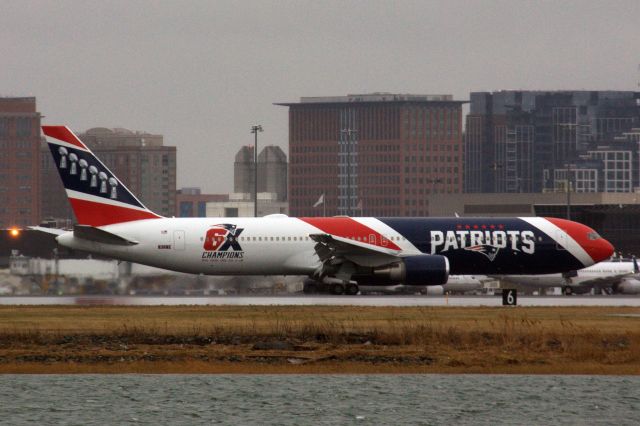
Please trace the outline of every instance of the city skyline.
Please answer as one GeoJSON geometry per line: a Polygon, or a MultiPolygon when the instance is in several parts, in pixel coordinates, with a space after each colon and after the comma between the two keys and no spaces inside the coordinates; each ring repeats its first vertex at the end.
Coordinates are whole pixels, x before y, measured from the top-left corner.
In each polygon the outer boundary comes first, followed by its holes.
{"type": "Polygon", "coordinates": [[[4,96],[36,96],[44,124],[66,124],[78,133],[97,126],[142,129],[165,136],[166,143],[178,147],[178,187],[201,186],[204,192],[226,192],[234,180],[228,166],[239,146],[252,144],[251,125],[261,124],[265,130],[259,137],[259,145],[277,145],[287,152],[288,128],[287,112],[272,103],[298,101],[300,97],[380,92],[453,94],[455,100],[467,100],[471,91],[506,89],[557,90],[637,90],[639,53],[635,42],[640,4],[632,1],[619,1],[612,6],[599,2],[575,1],[556,3],[494,2],[366,2],[284,2],[193,2],[188,4],[139,2],[26,2],[5,2],[0,20],[0,54],[5,60],[0,72],[0,94],[4,96]]]}

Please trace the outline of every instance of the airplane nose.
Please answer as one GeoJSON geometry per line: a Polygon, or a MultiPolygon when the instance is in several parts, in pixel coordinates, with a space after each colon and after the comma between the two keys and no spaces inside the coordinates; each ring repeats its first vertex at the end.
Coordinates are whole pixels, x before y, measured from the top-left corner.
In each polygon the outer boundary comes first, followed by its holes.
{"type": "Polygon", "coordinates": [[[595,263],[603,261],[611,257],[614,251],[614,246],[610,242],[603,238],[599,238],[591,243],[585,248],[588,253],[595,263]]]}
{"type": "MultiPolygon", "coordinates": [[[[614,247],[610,242],[600,236],[592,229],[580,223],[563,219],[555,218],[546,218],[551,222],[566,233],[577,244],[586,252],[594,263],[597,263],[607,259],[614,253],[614,247]]],[[[590,266],[589,259],[582,259],[584,266],[590,266]]]]}

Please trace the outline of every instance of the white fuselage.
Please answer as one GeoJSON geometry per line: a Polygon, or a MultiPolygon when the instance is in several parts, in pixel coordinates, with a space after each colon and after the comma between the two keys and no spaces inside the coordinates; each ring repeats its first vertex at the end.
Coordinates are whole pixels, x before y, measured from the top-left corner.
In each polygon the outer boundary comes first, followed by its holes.
{"type": "Polygon", "coordinates": [[[98,243],[74,237],[72,231],[56,238],[61,245],[74,249],[97,253],[123,260],[189,273],[213,275],[307,275],[320,265],[314,250],[315,242],[307,235],[319,231],[304,222],[283,217],[257,219],[251,218],[233,218],[233,223],[242,231],[237,238],[237,249],[230,247],[226,250],[206,250],[204,246],[208,230],[212,227],[225,222],[226,218],[173,218],[153,219],[109,225],[100,228],[138,243],[128,246],[98,243]]]}
{"type": "Polygon", "coordinates": [[[523,275],[510,275],[499,277],[503,282],[538,288],[562,287],[567,285],[574,286],[579,286],[585,282],[597,279],[605,280],[608,278],[614,279],[627,274],[634,274],[634,268],[633,262],[618,262],[604,261],[577,271],[575,276],[566,278],[561,274],[523,275]]]}

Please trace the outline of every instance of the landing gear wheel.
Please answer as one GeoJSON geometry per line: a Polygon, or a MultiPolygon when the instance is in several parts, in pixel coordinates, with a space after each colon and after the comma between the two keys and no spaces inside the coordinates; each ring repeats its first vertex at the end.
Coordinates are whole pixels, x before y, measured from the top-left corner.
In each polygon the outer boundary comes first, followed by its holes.
{"type": "Polygon", "coordinates": [[[570,286],[567,286],[563,287],[562,291],[564,295],[569,296],[573,294],[573,290],[570,286]]]}
{"type": "Polygon", "coordinates": [[[345,293],[345,287],[344,285],[339,283],[336,283],[331,286],[331,293],[335,295],[341,295],[345,293]]]}
{"type": "Polygon", "coordinates": [[[346,285],[345,293],[348,295],[357,295],[359,291],[359,288],[357,284],[350,283],[346,285]]]}
{"type": "Polygon", "coordinates": [[[303,293],[306,294],[314,294],[318,292],[318,290],[316,284],[312,282],[305,282],[303,285],[303,293]]]}

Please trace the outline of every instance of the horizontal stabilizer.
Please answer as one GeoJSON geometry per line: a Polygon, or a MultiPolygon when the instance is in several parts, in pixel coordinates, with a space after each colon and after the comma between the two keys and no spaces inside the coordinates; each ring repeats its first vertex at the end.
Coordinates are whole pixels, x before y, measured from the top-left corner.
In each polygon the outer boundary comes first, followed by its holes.
{"type": "Polygon", "coordinates": [[[73,231],[74,237],[105,244],[120,245],[126,246],[129,245],[135,245],[139,243],[137,241],[133,241],[115,234],[95,227],[84,225],[75,225],[73,231]]]}
{"type": "Polygon", "coordinates": [[[63,229],[53,228],[38,226],[29,226],[28,229],[35,231],[41,232],[43,233],[57,236],[67,232],[69,232],[63,229]]]}

